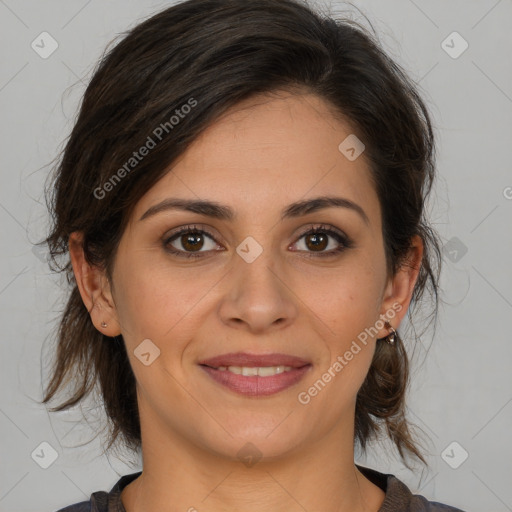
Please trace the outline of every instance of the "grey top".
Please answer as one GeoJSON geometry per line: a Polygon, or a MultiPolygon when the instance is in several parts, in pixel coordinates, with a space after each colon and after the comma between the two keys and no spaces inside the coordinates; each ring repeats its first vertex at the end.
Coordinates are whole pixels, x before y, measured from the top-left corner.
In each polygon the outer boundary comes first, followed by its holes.
{"type": "MultiPolygon", "coordinates": [[[[356,465],[359,470],[371,481],[385,492],[385,498],[378,512],[464,512],[457,508],[431,501],[420,495],[412,494],[406,485],[392,474],[385,474],[372,469],[356,465]]],[[[91,494],[90,500],[74,504],[61,509],[56,512],[126,512],[120,498],[121,490],[140,475],[143,471],[127,475],[125,475],[119,479],[110,492],[98,491],[91,494]]]]}

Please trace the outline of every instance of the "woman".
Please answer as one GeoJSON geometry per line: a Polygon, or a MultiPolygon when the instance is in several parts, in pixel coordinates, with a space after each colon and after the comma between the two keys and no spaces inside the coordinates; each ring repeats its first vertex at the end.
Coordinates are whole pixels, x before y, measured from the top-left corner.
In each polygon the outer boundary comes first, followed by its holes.
{"type": "Polygon", "coordinates": [[[62,509],[68,511],[268,511],[377,512],[457,510],[415,495],[396,477],[354,464],[355,443],[363,448],[383,431],[389,435],[405,462],[409,455],[425,462],[405,418],[405,395],[408,378],[408,357],[397,330],[410,306],[412,310],[429,287],[436,300],[440,261],[439,240],[425,219],[424,204],[434,179],[434,141],[429,114],[411,81],[360,26],[323,17],[296,0],[190,0],[164,10],[134,28],[102,60],[86,90],[80,112],[55,175],[51,207],[54,223],[47,240],[54,258],[64,257],[61,269],[70,276],[71,292],[60,325],[56,364],[44,398],[46,404],[71,378],[76,386],[57,411],[78,403],[98,384],[111,428],[109,449],[117,438],[142,455],[143,471],[122,477],[110,492],[98,491],[88,501],[62,509]]]}

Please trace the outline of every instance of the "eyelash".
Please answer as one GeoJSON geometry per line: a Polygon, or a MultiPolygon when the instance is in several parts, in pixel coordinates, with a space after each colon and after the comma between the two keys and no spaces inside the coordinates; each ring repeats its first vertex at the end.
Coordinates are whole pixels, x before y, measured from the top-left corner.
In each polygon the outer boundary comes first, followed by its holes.
{"type": "MultiPolygon", "coordinates": [[[[307,257],[326,257],[333,256],[353,247],[353,242],[345,235],[325,225],[319,225],[308,229],[299,236],[297,241],[308,235],[321,233],[331,236],[342,245],[336,249],[330,251],[317,253],[306,251],[307,257]]],[[[206,251],[190,252],[183,251],[172,248],[169,244],[181,235],[186,233],[201,234],[205,234],[213,240],[215,240],[214,235],[210,233],[207,229],[199,228],[195,225],[187,225],[179,229],[164,240],[164,249],[168,252],[179,257],[190,258],[201,258],[206,251]]]]}

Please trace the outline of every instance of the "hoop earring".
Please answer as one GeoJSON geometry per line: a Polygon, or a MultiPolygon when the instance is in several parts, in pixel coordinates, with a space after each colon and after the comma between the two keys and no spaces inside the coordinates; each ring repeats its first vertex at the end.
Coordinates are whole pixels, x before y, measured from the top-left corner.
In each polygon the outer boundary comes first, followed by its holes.
{"type": "Polygon", "coordinates": [[[389,345],[394,345],[395,343],[395,336],[397,336],[397,332],[396,331],[391,325],[389,322],[386,322],[386,326],[392,331],[387,337],[383,338],[389,345]]]}

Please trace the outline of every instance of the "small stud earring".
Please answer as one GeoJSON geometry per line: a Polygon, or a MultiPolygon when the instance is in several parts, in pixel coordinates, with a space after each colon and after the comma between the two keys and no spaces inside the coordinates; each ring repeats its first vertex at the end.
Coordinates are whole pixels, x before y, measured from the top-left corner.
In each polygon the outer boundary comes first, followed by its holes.
{"type": "Polygon", "coordinates": [[[101,323],[101,327],[104,328],[108,327],[107,326],[107,323],[103,321],[101,323]]]}

